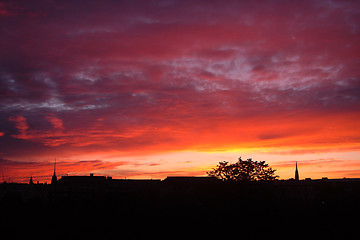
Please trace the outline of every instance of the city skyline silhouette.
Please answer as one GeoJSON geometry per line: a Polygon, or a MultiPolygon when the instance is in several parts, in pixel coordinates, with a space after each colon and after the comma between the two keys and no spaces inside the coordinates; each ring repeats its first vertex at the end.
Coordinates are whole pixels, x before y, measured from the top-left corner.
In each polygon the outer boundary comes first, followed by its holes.
{"type": "Polygon", "coordinates": [[[96,176],[92,174],[87,176],[63,176],[57,181],[50,184],[34,184],[31,177],[29,184],[7,183],[0,183],[0,209],[2,213],[0,219],[2,233],[12,233],[13,237],[25,236],[23,232],[14,229],[27,229],[27,236],[45,237],[39,232],[30,230],[42,228],[55,233],[55,237],[78,236],[87,237],[116,236],[120,233],[128,238],[137,239],[148,237],[165,237],[174,232],[179,237],[194,236],[221,237],[223,232],[211,231],[225,225],[227,229],[233,229],[237,231],[226,233],[230,236],[237,236],[239,229],[257,233],[257,236],[265,237],[269,234],[283,234],[282,229],[293,232],[301,226],[302,230],[298,236],[330,234],[344,237],[353,236],[356,222],[351,219],[359,214],[360,179],[338,179],[296,180],[252,181],[223,181],[214,177],[201,177],[171,176],[163,180],[155,179],[115,179],[104,176],[96,176]]]}

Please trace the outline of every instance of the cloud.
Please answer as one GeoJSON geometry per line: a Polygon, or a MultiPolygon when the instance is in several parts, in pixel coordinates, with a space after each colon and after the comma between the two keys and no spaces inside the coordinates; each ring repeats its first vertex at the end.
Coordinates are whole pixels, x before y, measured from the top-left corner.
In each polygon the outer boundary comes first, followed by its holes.
{"type": "MultiPolygon", "coordinates": [[[[164,163],[162,162],[142,161],[116,161],[92,160],[60,160],[58,159],[56,163],[56,173],[58,178],[65,175],[88,175],[92,173],[100,175],[109,175],[115,178],[130,177],[135,177],[139,178],[153,174],[154,176],[159,175],[165,176],[166,173],[156,168],[164,163]]],[[[30,177],[32,175],[34,180],[42,182],[50,182],[53,173],[54,161],[17,161],[1,158],[0,159],[0,174],[2,174],[7,181],[22,182],[28,182],[30,177]]],[[[177,171],[173,170],[173,174],[177,171]]]]}
{"type": "Polygon", "coordinates": [[[358,65],[359,25],[358,3],[319,1],[315,3],[299,1],[244,2],[234,1],[224,4],[220,1],[201,1],[197,2],[175,1],[150,2],[146,1],[118,2],[69,2],[55,3],[39,1],[18,1],[0,5],[2,36],[0,43],[2,55],[0,62],[0,132],[4,133],[0,140],[4,147],[0,151],[8,159],[25,157],[29,154],[46,157],[51,152],[78,155],[106,152],[115,152],[120,155],[137,155],[171,151],[208,151],[247,148],[253,148],[288,154],[297,154],[307,152],[359,149],[359,98],[360,86],[358,65]],[[16,150],[20,145],[23,153],[16,150]],[[34,145],[39,151],[35,154],[34,145]]]}
{"type": "Polygon", "coordinates": [[[356,169],[354,170],[349,170],[327,171],[321,172],[327,176],[332,175],[338,176],[338,178],[358,178],[358,177],[360,174],[360,170],[356,169]]]}
{"type": "MultiPolygon", "coordinates": [[[[303,167],[307,166],[322,165],[335,164],[347,162],[348,164],[349,160],[338,160],[331,158],[329,159],[322,159],[306,160],[298,161],[298,164],[302,166],[303,167]]],[[[294,168],[295,164],[296,161],[286,161],[282,162],[278,162],[271,164],[275,167],[279,167],[282,168],[287,167],[294,168]]]]}
{"type": "MultiPolygon", "coordinates": [[[[360,160],[346,160],[330,158],[326,159],[317,159],[301,160],[297,161],[298,167],[300,174],[301,178],[309,177],[312,178],[320,178],[325,176],[330,178],[357,177],[359,172],[360,166],[360,160]]],[[[282,161],[280,162],[275,162],[270,165],[274,168],[278,170],[278,173],[282,174],[284,178],[287,175],[293,177],[293,174],[295,170],[295,161],[282,161]],[[289,175],[289,169],[292,170],[291,174],[289,175]]]]}
{"type": "Polygon", "coordinates": [[[8,17],[15,16],[17,15],[16,10],[19,10],[10,5],[12,4],[8,4],[1,2],[0,5],[0,17],[4,18],[8,17]]]}
{"type": "Polygon", "coordinates": [[[63,121],[55,116],[53,115],[48,116],[44,117],[52,124],[55,129],[57,129],[62,130],[63,128],[63,121]]]}
{"type": "Polygon", "coordinates": [[[20,116],[11,116],[9,117],[9,121],[11,121],[15,122],[15,126],[17,129],[19,133],[17,135],[13,135],[13,137],[22,138],[22,139],[26,139],[28,138],[27,131],[29,128],[26,118],[23,118],[25,117],[18,115],[20,116]]]}
{"type": "MultiPolygon", "coordinates": [[[[43,162],[33,161],[26,162],[22,161],[16,161],[5,159],[0,159],[0,166],[1,172],[4,176],[4,178],[8,178],[8,180],[18,182],[28,182],[30,176],[34,176],[36,181],[44,182],[46,181],[50,182],[51,177],[53,173],[53,162],[49,161],[41,161],[43,162]]],[[[119,161],[120,162],[107,162],[99,160],[82,160],[78,161],[57,161],[56,166],[56,172],[59,177],[66,174],[79,175],[88,175],[90,172],[95,173],[99,171],[105,171],[111,170],[128,163],[119,161]]]]}

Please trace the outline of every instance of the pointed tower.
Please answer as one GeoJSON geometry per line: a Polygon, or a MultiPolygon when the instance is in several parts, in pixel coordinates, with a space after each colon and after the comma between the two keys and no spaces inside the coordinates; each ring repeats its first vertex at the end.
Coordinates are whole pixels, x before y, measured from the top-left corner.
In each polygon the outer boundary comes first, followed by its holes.
{"type": "Polygon", "coordinates": [[[295,180],[299,180],[299,175],[298,171],[297,162],[296,163],[295,176],[295,180]]]}
{"type": "Polygon", "coordinates": [[[29,181],[29,185],[33,185],[34,183],[33,182],[32,175],[29,181]]]}
{"type": "Polygon", "coordinates": [[[51,184],[56,184],[57,180],[56,173],[56,159],[55,157],[54,168],[54,172],[51,180],[51,184]]]}

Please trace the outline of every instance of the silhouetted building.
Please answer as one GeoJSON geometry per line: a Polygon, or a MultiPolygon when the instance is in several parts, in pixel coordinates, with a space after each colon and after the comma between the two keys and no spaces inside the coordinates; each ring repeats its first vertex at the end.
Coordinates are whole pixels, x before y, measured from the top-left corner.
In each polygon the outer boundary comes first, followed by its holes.
{"type": "Polygon", "coordinates": [[[29,185],[33,185],[34,183],[33,182],[32,175],[29,181],[29,185]]]}
{"type": "Polygon", "coordinates": [[[90,186],[92,187],[102,185],[109,185],[107,186],[114,185],[118,186],[121,185],[142,185],[146,186],[150,183],[158,183],[162,182],[158,179],[151,179],[153,180],[145,179],[112,179],[112,177],[106,176],[96,176],[95,177],[93,173],[89,173],[91,174],[87,176],[63,176],[59,179],[58,184],[61,185],[83,186],[90,186]]]}
{"type": "Polygon", "coordinates": [[[298,171],[297,162],[296,163],[295,176],[295,180],[299,180],[299,175],[298,171]]]}
{"type": "Polygon", "coordinates": [[[162,181],[169,183],[182,183],[180,184],[189,183],[208,183],[220,181],[215,177],[209,177],[207,176],[203,177],[185,176],[170,176],[165,179],[162,181]]]}
{"type": "Polygon", "coordinates": [[[55,157],[54,168],[54,172],[51,180],[51,184],[56,184],[57,183],[56,170],[56,159],[55,157]]]}
{"type": "Polygon", "coordinates": [[[59,179],[59,184],[76,185],[87,185],[102,184],[107,183],[110,178],[108,178],[105,176],[94,176],[91,172],[90,176],[62,176],[60,180],[59,179]]]}

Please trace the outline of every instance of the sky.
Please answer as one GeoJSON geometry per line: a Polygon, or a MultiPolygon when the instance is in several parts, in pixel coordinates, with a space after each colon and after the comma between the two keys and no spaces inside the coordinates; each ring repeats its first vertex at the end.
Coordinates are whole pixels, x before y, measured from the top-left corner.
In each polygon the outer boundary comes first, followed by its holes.
{"type": "Polygon", "coordinates": [[[360,1],[169,1],[56,1],[52,0],[14,1],[0,1],[0,173],[3,181],[28,182],[31,175],[35,181],[49,182],[53,173],[53,161],[57,160],[56,175],[104,175],[116,178],[164,178],[168,176],[203,176],[220,161],[236,162],[239,156],[269,163],[283,180],[294,176],[295,164],[297,160],[301,178],[328,178],[360,177],[360,1]]]}

